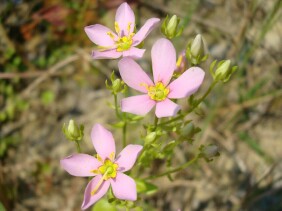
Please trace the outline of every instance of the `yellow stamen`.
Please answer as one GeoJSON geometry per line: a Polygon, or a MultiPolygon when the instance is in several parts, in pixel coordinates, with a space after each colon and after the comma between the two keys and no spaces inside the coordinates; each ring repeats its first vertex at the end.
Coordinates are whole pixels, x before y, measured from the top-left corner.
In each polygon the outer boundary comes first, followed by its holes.
{"type": "Polygon", "coordinates": [[[115,30],[119,35],[120,31],[120,28],[117,21],[116,23],[115,21],[115,30]]]}
{"type": "Polygon", "coordinates": [[[110,38],[114,40],[114,38],[115,38],[113,33],[111,32],[107,32],[107,35],[111,37],[110,38]]]}
{"type": "Polygon", "coordinates": [[[93,170],[89,171],[95,174],[99,174],[101,172],[98,170],[93,170]]]}
{"type": "Polygon", "coordinates": [[[98,161],[103,162],[103,159],[99,156],[101,155],[97,154],[96,157],[98,161]]]}
{"type": "Polygon", "coordinates": [[[138,85],[145,87],[148,91],[149,87],[146,83],[145,83],[141,83],[138,85]]]}
{"type": "Polygon", "coordinates": [[[109,157],[113,162],[115,155],[115,154],[116,153],[112,152],[109,157]]]}
{"type": "MultiPolygon", "coordinates": [[[[91,172],[103,175],[101,179],[98,182],[94,188],[91,192],[91,196],[92,195],[96,194],[98,190],[101,186],[103,182],[111,178],[116,178],[117,174],[117,169],[120,167],[117,164],[112,161],[108,159],[106,159],[103,164],[98,169],[94,170],[91,171],[91,172]]],[[[110,153],[112,154],[108,157],[110,157],[114,158],[114,153],[110,153]]],[[[100,157],[99,155],[96,157],[100,157]]]]}
{"type": "Polygon", "coordinates": [[[183,56],[181,54],[178,58],[177,63],[176,61],[176,66],[179,67],[180,67],[181,63],[183,60],[183,56]]]}
{"type": "Polygon", "coordinates": [[[155,86],[148,86],[150,87],[146,90],[148,90],[148,94],[151,99],[157,101],[161,101],[165,100],[167,96],[169,93],[169,89],[164,86],[162,82],[158,82],[155,86]]]}
{"type": "Polygon", "coordinates": [[[107,174],[109,170],[107,170],[103,176],[99,181],[92,191],[91,192],[92,197],[98,190],[101,186],[104,180],[106,180],[107,174]]]}
{"type": "Polygon", "coordinates": [[[131,23],[129,22],[127,27],[128,35],[130,33],[131,25],[131,23]]]}

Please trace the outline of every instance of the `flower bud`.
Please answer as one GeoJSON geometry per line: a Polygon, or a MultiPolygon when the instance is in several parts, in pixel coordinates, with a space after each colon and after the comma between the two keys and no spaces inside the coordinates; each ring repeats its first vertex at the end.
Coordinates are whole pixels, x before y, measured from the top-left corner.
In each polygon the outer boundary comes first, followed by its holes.
{"type": "Polygon", "coordinates": [[[217,146],[213,144],[206,146],[204,150],[204,153],[207,158],[211,158],[219,155],[219,150],[218,146],[217,146]]]}
{"type": "Polygon", "coordinates": [[[117,92],[115,93],[119,92],[122,84],[122,81],[119,79],[117,79],[113,81],[112,87],[113,91],[117,92]]]}
{"type": "Polygon", "coordinates": [[[164,35],[169,39],[172,39],[176,37],[180,36],[183,30],[183,27],[179,27],[180,18],[179,18],[175,15],[173,15],[168,21],[168,16],[167,16],[162,25],[161,30],[164,35]]]}
{"type": "Polygon", "coordinates": [[[199,34],[198,34],[193,41],[191,45],[191,53],[194,57],[203,56],[205,51],[204,47],[204,43],[201,35],[199,34]]]}
{"type": "Polygon", "coordinates": [[[148,134],[145,138],[145,143],[148,144],[154,141],[157,135],[157,133],[156,132],[152,132],[148,134]]]}
{"type": "Polygon", "coordinates": [[[231,66],[231,61],[229,60],[223,60],[217,64],[217,66],[214,72],[214,68],[216,65],[217,61],[215,61],[211,64],[210,71],[214,79],[214,80],[218,81],[227,82],[230,78],[234,71],[235,72],[237,70],[237,66],[231,66]]]}
{"type": "Polygon", "coordinates": [[[176,15],[173,15],[169,21],[166,28],[167,30],[168,35],[171,37],[173,37],[173,36],[175,33],[177,29],[178,23],[178,19],[176,15]]]}
{"type": "Polygon", "coordinates": [[[74,121],[74,120],[71,119],[69,122],[68,128],[68,132],[71,136],[76,137],[79,135],[79,129],[77,125],[74,121]]]}
{"type": "Polygon", "coordinates": [[[187,65],[187,60],[185,56],[185,51],[183,51],[179,54],[176,64],[176,68],[175,72],[178,73],[182,73],[187,69],[188,63],[187,65]]]}
{"type": "Polygon", "coordinates": [[[206,53],[206,49],[203,38],[202,37],[199,33],[194,39],[193,41],[189,43],[187,48],[186,51],[186,56],[189,61],[194,65],[200,64],[202,62],[206,60],[208,56],[206,53]]]}
{"type": "Polygon", "coordinates": [[[203,158],[208,162],[212,161],[214,157],[216,157],[220,156],[219,150],[218,146],[214,145],[215,144],[211,144],[206,146],[202,145],[200,146],[199,151],[200,149],[199,157],[202,157],[203,158]]]}
{"type": "Polygon", "coordinates": [[[113,71],[111,75],[111,84],[108,84],[108,83],[107,79],[105,83],[106,84],[106,88],[110,90],[111,90],[111,92],[115,95],[119,93],[120,92],[125,92],[126,88],[126,86],[124,82],[120,79],[118,78],[116,79],[114,71],[113,71]]]}
{"type": "Polygon", "coordinates": [[[69,122],[68,126],[65,125],[67,124],[64,124],[62,129],[64,134],[65,134],[66,138],[70,141],[78,141],[82,140],[84,133],[83,134],[84,126],[82,125],[79,127],[74,120],[71,119],[69,122]]]}

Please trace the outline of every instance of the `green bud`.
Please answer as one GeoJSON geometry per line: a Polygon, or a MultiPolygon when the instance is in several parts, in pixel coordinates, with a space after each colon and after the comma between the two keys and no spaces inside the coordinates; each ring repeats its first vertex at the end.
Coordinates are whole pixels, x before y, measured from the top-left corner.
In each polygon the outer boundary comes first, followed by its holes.
{"type": "Polygon", "coordinates": [[[203,158],[208,162],[212,161],[214,157],[216,157],[220,156],[219,150],[218,146],[214,145],[215,144],[211,144],[206,146],[202,145],[200,146],[199,151],[200,149],[199,157],[202,157],[203,158]]]}
{"type": "Polygon", "coordinates": [[[211,158],[219,155],[219,150],[218,146],[214,145],[215,144],[211,144],[207,146],[206,146],[204,150],[204,153],[206,157],[211,158]]]}
{"type": "Polygon", "coordinates": [[[189,61],[194,65],[197,65],[204,61],[208,58],[208,55],[206,53],[206,47],[204,43],[204,41],[201,35],[199,33],[194,39],[193,41],[188,44],[186,51],[186,56],[189,61]]]}
{"type": "Polygon", "coordinates": [[[191,45],[191,53],[194,57],[198,57],[198,56],[202,57],[204,55],[205,51],[204,42],[201,35],[199,34],[198,34],[193,41],[191,45]]]}
{"type": "Polygon", "coordinates": [[[122,92],[122,93],[125,92],[126,88],[126,86],[124,82],[121,79],[117,78],[116,80],[114,72],[114,70],[111,75],[111,86],[106,79],[106,82],[105,80],[106,88],[112,91],[112,93],[116,95],[117,93],[122,92]]]}
{"type": "Polygon", "coordinates": [[[179,27],[180,18],[179,18],[175,15],[173,15],[168,21],[168,15],[162,24],[161,30],[164,35],[169,39],[172,39],[181,35],[183,30],[183,27],[179,27]]]}
{"type": "Polygon", "coordinates": [[[84,126],[82,125],[78,126],[75,121],[71,119],[67,127],[66,124],[64,124],[62,129],[64,134],[65,134],[66,139],[68,139],[70,141],[81,141],[84,135],[84,126]]]}
{"type": "Polygon", "coordinates": [[[190,122],[186,125],[185,125],[181,131],[181,136],[185,137],[186,139],[190,139],[194,137],[194,135],[200,132],[202,130],[198,127],[195,127],[193,123],[191,122],[190,122]]]}
{"type": "Polygon", "coordinates": [[[230,78],[234,71],[235,72],[237,70],[237,66],[231,66],[231,61],[229,60],[223,60],[216,65],[217,62],[215,61],[211,64],[210,69],[210,71],[214,79],[214,80],[218,81],[227,82],[230,78]],[[215,69],[215,71],[214,72],[214,67],[215,69]],[[216,66],[217,66],[216,69],[215,66],[216,66]]]}
{"type": "Polygon", "coordinates": [[[119,92],[120,89],[122,85],[122,81],[119,79],[115,79],[117,80],[114,80],[112,85],[113,91],[118,92],[119,92]]]}
{"type": "Polygon", "coordinates": [[[77,125],[74,121],[74,120],[71,119],[69,122],[68,129],[69,134],[74,137],[77,137],[79,134],[79,129],[77,125]]]}
{"type": "Polygon", "coordinates": [[[152,143],[156,138],[157,134],[156,132],[152,132],[148,134],[147,135],[145,138],[145,143],[148,144],[152,143]]]}
{"type": "Polygon", "coordinates": [[[173,15],[169,21],[166,28],[167,32],[170,37],[173,37],[177,29],[178,23],[178,19],[176,15],[173,15]]]}

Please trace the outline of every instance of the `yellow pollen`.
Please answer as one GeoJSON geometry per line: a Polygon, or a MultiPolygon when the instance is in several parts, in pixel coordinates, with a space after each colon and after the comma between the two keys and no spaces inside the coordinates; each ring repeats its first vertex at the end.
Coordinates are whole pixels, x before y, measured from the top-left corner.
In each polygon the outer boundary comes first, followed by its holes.
{"type": "Polygon", "coordinates": [[[111,161],[112,160],[113,162],[115,155],[115,154],[116,153],[112,152],[109,157],[111,161]]]}
{"type": "Polygon", "coordinates": [[[112,32],[107,32],[107,35],[111,37],[110,38],[114,40],[114,36],[112,32]]]}
{"type": "Polygon", "coordinates": [[[157,101],[162,101],[166,99],[168,94],[169,94],[169,89],[164,86],[162,82],[158,82],[155,86],[148,86],[146,89],[148,90],[148,94],[151,99],[157,101]]]}
{"type": "Polygon", "coordinates": [[[115,30],[119,35],[120,31],[120,28],[117,21],[116,23],[115,21],[115,30]]]}
{"type": "Polygon", "coordinates": [[[131,46],[133,42],[132,38],[134,35],[134,33],[132,33],[128,36],[119,37],[117,41],[116,40],[117,50],[119,52],[125,51],[129,49],[130,49],[131,46]]]}
{"type": "Polygon", "coordinates": [[[131,23],[129,22],[127,27],[128,35],[130,33],[131,25],[131,23]]]}
{"type": "Polygon", "coordinates": [[[177,63],[176,61],[176,66],[179,67],[180,67],[181,64],[183,60],[183,56],[181,54],[178,58],[177,63]]]}
{"type": "Polygon", "coordinates": [[[97,154],[96,157],[98,161],[103,162],[103,160],[99,154],[97,154]]]}

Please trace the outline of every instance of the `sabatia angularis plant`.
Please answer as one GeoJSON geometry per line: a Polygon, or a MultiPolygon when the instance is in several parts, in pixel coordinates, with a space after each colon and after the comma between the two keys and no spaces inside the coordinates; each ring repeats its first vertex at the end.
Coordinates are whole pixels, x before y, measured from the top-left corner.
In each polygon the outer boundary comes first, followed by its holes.
{"type": "Polygon", "coordinates": [[[91,41],[98,45],[98,50],[94,50],[92,53],[92,57],[95,59],[109,59],[118,58],[122,56],[126,57],[141,58],[146,50],[144,49],[140,49],[135,46],[139,45],[143,41],[152,30],[156,27],[160,20],[161,19],[156,18],[152,18],[146,21],[142,28],[135,34],[135,16],[132,10],[127,3],[122,3],[117,10],[115,18],[115,33],[110,29],[102,25],[98,24],[92,25],[85,27],[85,31],[87,35],[91,41]]]}
{"type": "Polygon", "coordinates": [[[96,157],[81,153],[80,143],[83,137],[83,126],[79,127],[72,119],[68,127],[64,126],[63,130],[67,139],[76,142],[78,153],[61,160],[61,165],[70,175],[84,177],[93,177],[85,189],[84,198],[81,209],[86,209],[98,201],[111,187],[113,194],[108,194],[108,205],[128,208],[138,207],[141,201],[132,203],[137,199],[137,193],[151,193],[154,186],[147,181],[167,175],[170,179],[172,174],[185,169],[202,157],[208,162],[219,155],[218,148],[215,144],[206,145],[202,144],[194,154],[193,158],[174,168],[172,160],[175,148],[180,146],[184,141],[193,142],[195,134],[201,131],[200,127],[195,127],[188,115],[196,109],[205,99],[218,82],[226,83],[237,68],[232,66],[230,60],[223,60],[218,63],[214,61],[209,68],[213,81],[203,95],[199,97],[192,95],[200,88],[206,73],[199,67],[195,67],[206,60],[208,56],[202,36],[198,35],[180,55],[176,62],[176,50],[170,40],[181,35],[182,30],[179,19],[174,14],[169,22],[165,21],[162,27],[162,32],[168,39],[161,38],[155,42],[151,51],[152,68],[153,80],[132,58],[139,58],[143,56],[145,49],[139,49],[138,46],[156,26],[159,21],[158,17],[149,19],[139,31],[135,33],[135,15],[127,3],[122,3],[117,10],[115,20],[115,33],[107,27],[97,24],[85,27],[85,32],[92,42],[98,45],[98,50],[93,50],[92,55],[94,59],[112,59],[123,57],[119,62],[118,66],[122,80],[115,77],[113,72],[110,85],[106,82],[106,86],[111,92],[114,98],[114,107],[116,116],[119,122],[113,124],[114,128],[122,128],[122,143],[124,148],[116,158],[115,144],[112,134],[107,130],[98,124],[93,127],[91,134],[92,142],[97,153],[96,157]],[[135,124],[143,119],[141,116],[128,115],[122,112],[130,113],[143,116],[151,111],[156,106],[153,124],[148,123],[142,124],[147,133],[141,133],[142,145],[126,145],[126,135],[129,124],[135,124]],[[166,164],[166,169],[162,172],[155,168],[152,175],[139,175],[156,159],[162,159],[166,164]],[[127,94],[127,85],[143,94],[122,99],[119,107],[118,98],[120,93],[127,94]],[[135,180],[123,173],[132,168],[142,149],[142,153],[138,161],[138,176],[135,180]],[[177,113],[180,109],[177,100],[186,97],[190,108],[177,113]],[[187,69],[188,64],[187,60],[193,66],[187,69]],[[167,121],[164,117],[170,117],[167,121]],[[120,200],[128,200],[128,202],[120,200]]]}
{"type": "Polygon", "coordinates": [[[82,209],[86,209],[98,200],[104,195],[105,195],[111,185],[115,197],[119,199],[126,200],[135,201],[137,198],[136,185],[134,180],[130,177],[123,173],[131,169],[133,166],[143,146],[139,145],[127,145],[115,159],[116,148],[115,147],[115,142],[111,133],[99,124],[96,124],[93,128],[91,134],[92,142],[97,154],[96,158],[86,154],[76,154],[61,160],[61,166],[70,174],[74,176],[85,177],[94,177],[88,184],[85,190],[83,203],[81,207],[82,209]]]}
{"type": "Polygon", "coordinates": [[[118,64],[120,73],[123,80],[127,85],[136,90],[144,93],[144,95],[132,96],[121,100],[121,109],[123,112],[127,112],[139,115],[146,115],[155,105],[156,107],[155,113],[158,118],[174,116],[179,110],[181,107],[169,99],[177,99],[187,97],[196,92],[202,83],[205,75],[204,71],[198,67],[191,67],[176,79],[170,83],[173,73],[176,68],[176,53],[172,44],[169,40],[161,38],[153,45],[151,53],[153,73],[153,82],[149,77],[133,59],[129,58],[123,58],[118,64]]]}

